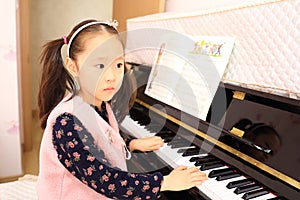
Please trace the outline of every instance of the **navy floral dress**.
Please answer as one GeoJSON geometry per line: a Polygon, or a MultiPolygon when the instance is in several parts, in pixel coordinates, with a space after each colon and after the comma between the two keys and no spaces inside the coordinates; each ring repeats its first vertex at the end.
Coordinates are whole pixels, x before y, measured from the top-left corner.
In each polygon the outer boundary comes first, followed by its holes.
{"type": "Polygon", "coordinates": [[[117,168],[108,167],[111,166],[105,156],[105,152],[95,146],[93,137],[75,116],[69,113],[64,113],[57,118],[53,128],[53,143],[57,153],[59,161],[63,164],[66,169],[81,181],[95,191],[113,199],[132,199],[136,200],[143,199],[156,199],[160,197],[160,189],[163,179],[163,175],[159,172],[151,174],[142,174],[125,172],[117,168]]]}

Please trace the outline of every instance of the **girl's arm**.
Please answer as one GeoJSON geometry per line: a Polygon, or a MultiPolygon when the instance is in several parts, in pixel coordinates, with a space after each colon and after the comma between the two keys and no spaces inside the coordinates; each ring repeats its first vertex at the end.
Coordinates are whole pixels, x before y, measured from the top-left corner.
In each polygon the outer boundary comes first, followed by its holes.
{"type": "Polygon", "coordinates": [[[68,113],[64,113],[57,118],[53,128],[53,143],[58,155],[59,160],[66,169],[81,181],[92,189],[110,198],[125,199],[136,199],[134,198],[149,199],[158,198],[160,195],[160,191],[163,178],[162,173],[145,174],[129,173],[116,168],[108,167],[110,166],[109,162],[105,159],[105,152],[95,146],[93,137],[80,122],[76,117],[68,113]]]}

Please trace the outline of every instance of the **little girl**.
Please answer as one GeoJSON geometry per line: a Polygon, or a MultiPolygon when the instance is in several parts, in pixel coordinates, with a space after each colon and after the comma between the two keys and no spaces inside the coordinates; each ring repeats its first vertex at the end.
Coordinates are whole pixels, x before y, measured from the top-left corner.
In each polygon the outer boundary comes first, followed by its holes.
{"type": "MultiPolygon", "coordinates": [[[[131,199],[156,199],[160,197],[160,192],[166,190],[184,190],[199,185],[206,179],[206,175],[194,167],[190,168],[181,166],[173,170],[169,175],[165,176],[158,172],[151,174],[140,174],[127,172],[125,156],[130,154],[119,132],[116,119],[111,108],[110,101],[121,85],[125,71],[123,46],[119,38],[116,21],[103,22],[94,20],[86,20],[76,25],[68,36],[48,42],[44,47],[40,57],[43,68],[38,98],[39,114],[44,133],[40,148],[40,171],[37,184],[37,191],[39,200],[48,200],[131,199]]],[[[130,150],[150,151],[159,149],[163,144],[161,137],[151,137],[133,140],[128,145],[130,150]]]]}

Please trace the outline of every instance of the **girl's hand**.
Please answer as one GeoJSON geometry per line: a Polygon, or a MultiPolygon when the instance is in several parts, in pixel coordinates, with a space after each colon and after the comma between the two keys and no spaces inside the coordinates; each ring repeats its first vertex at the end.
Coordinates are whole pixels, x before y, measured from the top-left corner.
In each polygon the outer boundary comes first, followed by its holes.
{"type": "Polygon", "coordinates": [[[134,138],[131,142],[130,140],[129,147],[130,151],[138,150],[143,152],[150,151],[159,150],[164,144],[164,143],[161,137],[155,136],[149,136],[151,137],[147,137],[135,139],[134,138]]]}
{"type": "Polygon", "coordinates": [[[161,191],[167,191],[165,190],[176,191],[185,190],[193,187],[201,185],[204,181],[208,179],[206,174],[195,167],[190,167],[180,166],[176,168],[169,174],[170,175],[164,176],[164,180],[161,189],[161,191]]]}

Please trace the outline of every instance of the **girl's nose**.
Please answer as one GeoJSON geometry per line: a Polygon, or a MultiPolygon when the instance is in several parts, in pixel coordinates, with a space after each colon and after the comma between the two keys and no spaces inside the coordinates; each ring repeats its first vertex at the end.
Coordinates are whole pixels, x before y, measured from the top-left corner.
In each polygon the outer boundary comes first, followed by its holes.
{"type": "Polygon", "coordinates": [[[115,75],[114,68],[111,64],[111,66],[109,66],[105,73],[105,77],[106,81],[114,81],[115,79],[115,75]]]}

